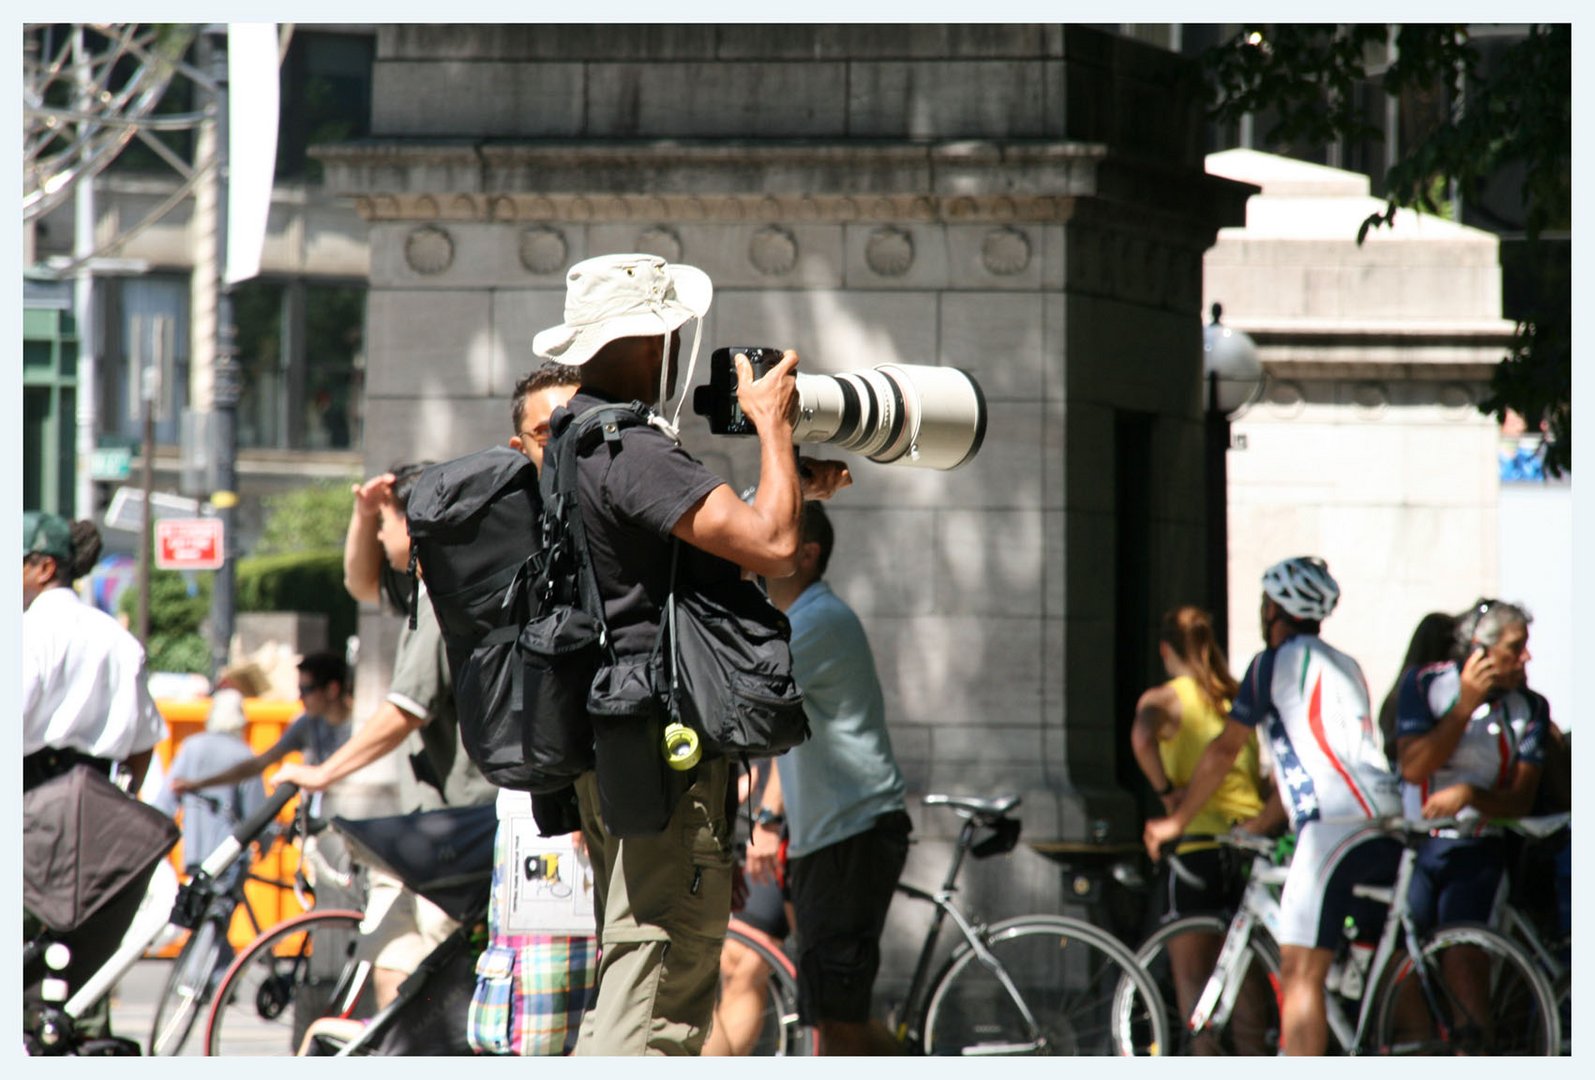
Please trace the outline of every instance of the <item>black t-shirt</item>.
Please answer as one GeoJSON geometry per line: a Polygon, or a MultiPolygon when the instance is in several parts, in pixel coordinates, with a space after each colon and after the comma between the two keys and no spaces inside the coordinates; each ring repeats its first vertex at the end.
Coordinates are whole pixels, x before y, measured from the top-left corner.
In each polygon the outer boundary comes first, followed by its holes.
{"type": "MultiPolygon", "coordinates": [[[[682,516],[723,481],[651,424],[623,429],[618,452],[600,442],[578,464],[578,490],[592,563],[616,654],[646,653],[652,648],[659,629],[661,608],[669,592],[671,531],[682,516]]],[[[735,565],[683,543],[677,572],[681,582],[705,581],[741,573],[735,565]]],[[[609,400],[584,389],[572,398],[567,408],[575,415],[609,400]]]]}

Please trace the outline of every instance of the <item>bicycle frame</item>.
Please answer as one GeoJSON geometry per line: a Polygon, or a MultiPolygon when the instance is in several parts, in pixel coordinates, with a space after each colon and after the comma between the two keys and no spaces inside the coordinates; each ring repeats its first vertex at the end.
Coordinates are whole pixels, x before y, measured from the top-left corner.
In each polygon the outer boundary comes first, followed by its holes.
{"type": "Polygon", "coordinates": [[[1200,1036],[1211,1026],[1222,1026],[1227,1023],[1244,983],[1250,960],[1249,946],[1254,928],[1260,924],[1276,941],[1280,917],[1280,904],[1272,888],[1283,883],[1286,869],[1276,866],[1267,858],[1258,855],[1254,861],[1242,901],[1231,919],[1214,969],[1187,1020],[1189,1031],[1200,1036]]]}
{"type": "Polygon", "coordinates": [[[993,1046],[984,1049],[989,1055],[1008,1055],[1041,1048],[1045,1045],[1045,1038],[1035,1017],[1007,971],[980,939],[986,923],[972,920],[953,902],[957,878],[978,826],[972,818],[965,818],[948,871],[940,888],[934,893],[903,882],[896,884],[898,894],[931,904],[935,911],[916,962],[903,1008],[904,1015],[897,1025],[896,1036],[915,1052],[922,1051],[923,1033],[919,1028],[924,992],[944,922],[950,917],[981,964],[992,973],[1012,1001],[1031,1035],[1030,1044],[993,1046]]]}
{"type": "Polygon", "coordinates": [[[1497,905],[1497,928],[1505,936],[1517,941],[1528,949],[1530,953],[1544,969],[1548,979],[1554,984],[1567,973],[1568,968],[1547,945],[1531,921],[1509,902],[1503,901],[1497,905]]]}

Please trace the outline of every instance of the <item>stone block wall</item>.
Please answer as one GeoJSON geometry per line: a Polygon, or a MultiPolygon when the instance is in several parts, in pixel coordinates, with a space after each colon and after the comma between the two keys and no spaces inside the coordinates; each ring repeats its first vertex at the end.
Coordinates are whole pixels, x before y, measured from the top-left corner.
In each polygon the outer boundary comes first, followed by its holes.
{"type": "MultiPolygon", "coordinates": [[[[1239,222],[1244,188],[1200,171],[1198,97],[1188,94],[1183,60],[1109,35],[1056,26],[706,26],[384,27],[379,35],[372,139],[319,151],[331,185],[351,196],[369,224],[372,266],[366,449],[368,467],[466,452],[510,436],[508,392],[533,365],[532,334],[562,320],[564,269],[595,253],[642,250],[702,267],[717,286],[695,382],[704,382],[710,348],[739,343],[797,348],[805,371],[834,372],[880,363],[958,365],[982,383],[991,416],[981,454],[949,474],[851,461],[856,483],[831,504],[839,542],[828,577],[869,630],[920,842],[911,854],[910,877],[938,882],[957,819],[918,804],[926,792],[1022,793],[1025,838],[1041,843],[1097,837],[1134,844],[1140,819],[1116,773],[1128,760],[1116,696],[1155,677],[1154,620],[1167,605],[1200,597],[1203,535],[1199,398],[1201,257],[1220,225],[1239,222]],[[1135,544],[1124,537],[1125,499],[1138,505],[1135,544]]],[[[1024,846],[1009,858],[971,866],[965,885],[989,916],[1063,908],[1068,897],[1056,865],[1024,846]]],[[[685,445],[738,489],[757,479],[754,442],[713,436],[685,409],[685,445]]],[[[923,913],[893,914],[885,984],[906,978],[923,913]]],[[[366,653],[360,677],[380,677],[387,661],[366,653]]]]}

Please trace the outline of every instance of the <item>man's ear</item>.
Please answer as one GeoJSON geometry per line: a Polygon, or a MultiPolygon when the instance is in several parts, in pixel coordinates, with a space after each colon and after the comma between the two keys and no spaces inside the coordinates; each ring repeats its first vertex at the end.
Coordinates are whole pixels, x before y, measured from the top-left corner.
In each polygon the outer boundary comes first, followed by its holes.
{"type": "Polygon", "coordinates": [[[509,448],[517,452],[524,452],[524,443],[519,435],[513,435],[506,441],[509,448]]]}

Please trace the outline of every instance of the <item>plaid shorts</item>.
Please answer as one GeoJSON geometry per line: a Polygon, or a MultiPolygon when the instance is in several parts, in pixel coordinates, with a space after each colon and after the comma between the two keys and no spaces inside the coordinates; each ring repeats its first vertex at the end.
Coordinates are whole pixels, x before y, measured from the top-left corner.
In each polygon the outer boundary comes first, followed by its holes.
{"type": "Polygon", "coordinates": [[[502,821],[496,842],[493,878],[493,901],[489,909],[490,943],[477,961],[475,989],[468,1014],[468,1042],[477,1053],[492,1055],[545,1056],[568,1054],[575,1045],[582,1015],[593,995],[598,963],[598,943],[594,937],[539,934],[506,934],[498,923],[506,904],[502,903],[505,831],[502,821]]]}
{"type": "Polygon", "coordinates": [[[594,987],[597,965],[597,943],[594,938],[541,935],[515,935],[495,938],[476,963],[476,987],[469,1010],[468,1035],[470,1046],[481,1054],[531,1056],[568,1054],[575,1044],[581,1019],[594,987]]]}

